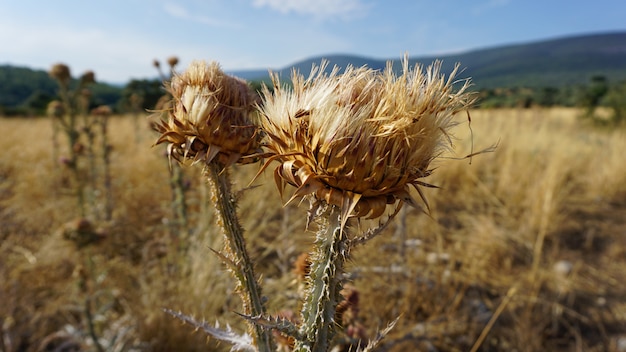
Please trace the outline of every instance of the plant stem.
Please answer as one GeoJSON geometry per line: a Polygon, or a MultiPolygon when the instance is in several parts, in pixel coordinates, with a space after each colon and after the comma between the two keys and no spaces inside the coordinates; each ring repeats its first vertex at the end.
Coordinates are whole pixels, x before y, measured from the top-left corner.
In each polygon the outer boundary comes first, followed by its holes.
{"type": "Polygon", "coordinates": [[[85,300],[85,313],[87,321],[88,328],[89,334],[98,352],[106,352],[100,343],[95,330],[94,319],[91,310],[91,297],[87,293],[85,300]]]}
{"type": "MultiPolygon", "coordinates": [[[[239,282],[239,292],[244,304],[244,313],[251,316],[264,316],[266,312],[261,296],[261,290],[255,275],[253,264],[246,249],[243,231],[236,213],[236,201],[231,191],[231,186],[227,170],[224,166],[216,162],[212,162],[207,165],[205,172],[211,189],[213,203],[215,204],[219,221],[224,233],[226,257],[230,260],[232,269],[239,282]]],[[[273,345],[270,332],[265,329],[260,325],[250,322],[250,328],[256,340],[259,351],[273,351],[273,345]]]]}
{"type": "Polygon", "coordinates": [[[112,183],[110,171],[110,156],[111,148],[108,143],[107,132],[109,115],[105,114],[100,117],[102,160],[104,191],[105,200],[104,198],[105,207],[104,212],[104,219],[109,222],[112,218],[113,206],[112,183]]]}
{"type": "Polygon", "coordinates": [[[296,341],[295,351],[327,351],[335,332],[335,316],[336,308],[341,298],[340,292],[342,285],[342,277],[345,261],[348,255],[348,240],[346,234],[346,230],[341,228],[341,208],[330,205],[324,217],[325,222],[321,224],[316,239],[314,252],[311,258],[311,270],[308,279],[309,287],[302,311],[302,320],[301,333],[305,337],[303,341],[296,341]]]}

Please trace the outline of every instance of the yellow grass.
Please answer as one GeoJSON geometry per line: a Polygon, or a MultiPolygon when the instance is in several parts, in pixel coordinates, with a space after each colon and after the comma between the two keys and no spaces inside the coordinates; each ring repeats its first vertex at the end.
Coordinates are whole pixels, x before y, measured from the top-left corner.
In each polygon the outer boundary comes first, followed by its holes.
{"type": "MultiPolygon", "coordinates": [[[[435,173],[425,181],[442,187],[427,191],[432,217],[408,209],[378,238],[354,251],[348,272],[361,297],[359,319],[370,335],[400,315],[399,323],[383,343],[384,350],[402,351],[435,348],[441,351],[468,351],[475,345],[484,351],[615,350],[618,339],[626,337],[626,274],[626,130],[598,130],[577,121],[575,109],[475,110],[471,112],[475,152],[499,141],[497,151],[462,160],[439,159],[435,173]]],[[[84,310],[86,296],[91,296],[96,331],[103,346],[123,350],[167,351],[228,350],[228,346],[207,342],[205,335],[165,314],[161,308],[171,308],[213,323],[217,319],[244,332],[244,324],[234,312],[242,311],[231,280],[220,261],[208,248],[221,248],[212,212],[203,206],[205,187],[197,168],[188,168],[191,248],[184,254],[178,250],[182,236],[171,231],[169,175],[163,148],[151,146],[157,136],[142,124],[141,143],[136,145],[130,117],[115,116],[111,121],[113,195],[115,208],[112,223],[95,224],[106,237],[100,242],[79,249],[62,237],[61,228],[76,217],[75,202],[61,166],[52,160],[49,120],[1,119],[0,208],[0,345],[3,351],[33,350],[71,339],[93,351],[84,310]]],[[[309,249],[314,235],[305,231],[305,206],[282,207],[270,173],[259,178],[260,187],[241,192],[239,209],[251,254],[255,258],[270,312],[297,310],[298,285],[291,266],[300,253],[309,249]]],[[[446,157],[462,157],[472,152],[467,121],[455,129],[456,154],[446,157]]],[[[250,164],[235,170],[236,189],[244,189],[259,168],[250,164]]]]}

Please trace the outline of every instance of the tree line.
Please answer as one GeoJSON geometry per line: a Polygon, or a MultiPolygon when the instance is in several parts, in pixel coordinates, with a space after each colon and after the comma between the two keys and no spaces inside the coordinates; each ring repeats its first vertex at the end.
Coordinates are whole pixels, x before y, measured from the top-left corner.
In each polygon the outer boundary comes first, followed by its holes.
{"type": "MultiPolygon", "coordinates": [[[[537,106],[546,107],[556,106],[579,107],[583,110],[582,116],[601,123],[626,121],[626,81],[615,82],[602,74],[590,78],[586,84],[533,88],[519,87],[475,89],[479,97],[478,108],[528,108],[537,106]],[[600,107],[608,108],[610,117],[599,117],[597,112],[600,107]]],[[[46,72],[11,66],[0,66],[0,116],[41,116],[45,114],[48,103],[58,97],[58,85],[46,72]]],[[[123,87],[99,83],[95,83],[91,89],[93,106],[107,105],[118,113],[131,111],[135,108],[132,97],[141,97],[141,108],[145,110],[154,109],[159,99],[164,95],[163,82],[159,79],[133,79],[123,87]]],[[[252,81],[250,85],[259,90],[263,83],[259,81],[252,81]]],[[[77,79],[72,84],[77,85],[77,79]]]]}

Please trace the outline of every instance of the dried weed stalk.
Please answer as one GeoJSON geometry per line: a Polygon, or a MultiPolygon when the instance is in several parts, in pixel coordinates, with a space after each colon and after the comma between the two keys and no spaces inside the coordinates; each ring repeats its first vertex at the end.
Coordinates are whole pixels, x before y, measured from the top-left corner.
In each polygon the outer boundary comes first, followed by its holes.
{"type": "Polygon", "coordinates": [[[422,187],[434,187],[421,180],[432,173],[430,163],[451,145],[450,130],[455,124],[454,115],[469,108],[473,101],[472,95],[466,92],[468,80],[455,93],[453,86],[456,68],[446,80],[440,72],[441,63],[437,62],[424,70],[420,66],[410,69],[405,56],[401,75],[396,76],[390,63],[382,73],[371,69],[349,67],[340,75],[336,67],[330,74],[325,74],[325,65],[314,68],[308,79],[296,73],[292,76],[293,88],[289,89],[282,85],[277,76],[273,75],[274,91],[264,90],[262,106],[260,110],[262,127],[267,136],[268,161],[278,161],[279,165],[274,170],[274,179],[281,195],[288,184],[297,188],[287,203],[299,198],[310,199],[309,219],[316,222],[317,230],[306,294],[295,344],[295,351],[327,351],[335,334],[337,305],[342,301],[341,291],[344,266],[352,248],[378,234],[398,212],[404,203],[422,210],[411,194],[413,188],[428,209],[422,187]],[[357,236],[348,222],[351,218],[379,219],[379,225],[357,236]],[[388,206],[392,207],[391,215],[385,217],[388,206]]]}
{"type": "MultiPolygon", "coordinates": [[[[49,75],[59,83],[59,100],[52,101],[48,107],[48,115],[52,118],[53,126],[53,155],[58,157],[59,149],[57,137],[58,132],[62,131],[66,136],[67,142],[67,154],[61,157],[60,161],[70,172],[72,185],[74,189],[80,216],[84,217],[101,218],[98,203],[97,194],[109,192],[108,188],[100,192],[97,180],[102,164],[105,170],[108,166],[108,151],[104,148],[98,159],[95,151],[98,138],[106,143],[106,127],[100,122],[101,128],[99,132],[94,128],[98,122],[89,112],[91,97],[90,86],[95,83],[95,75],[93,71],[88,71],[81,75],[76,84],[72,80],[70,69],[67,65],[58,62],[49,70],[49,75]]],[[[106,219],[110,221],[110,212],[107,210],[106,219]]]]}
{"type": "MultiPolygon", "coordinates": [[[[242,228],[237,217],[235,196],[232,192],[228,169],[234,163],[245,163],[257,160],[254,155],[258,154],[260,140],[257,126],[250,119],[250,114],[256,101],[255,96],[245,82],[225,74],[217,63],[193,62],[184,74],[173,76],[170,87],[170,93],[174,99],[168,120],[160,123],[157,128],[161,135],[156,144],[167,143],[169,157],[181,161],[190,160],[194,163],[200,163],[204,166],[205,174],[212,192],[212,200],[219,215],[219,224],[223,230],[225,242],[224,252],[219,254],[224,260],[238,281],[238,291],[243,301],[245,315],[260,316],[265,314],[264,304],[252,261],[247,252],[242,228]]],[[[271,351],[273,345],[270,332],[262,326],[250,322],[250,331],[260,351],[271,351]]]]}

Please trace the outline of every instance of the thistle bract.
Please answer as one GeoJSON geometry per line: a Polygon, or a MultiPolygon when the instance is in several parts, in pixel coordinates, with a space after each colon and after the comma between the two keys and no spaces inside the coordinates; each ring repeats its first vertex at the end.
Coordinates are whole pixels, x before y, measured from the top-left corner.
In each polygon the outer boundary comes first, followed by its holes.
{"type": "Polygon", "coordinates": [[[329,204],[341,207],[343,222],[347,216],[376,218],[382,215],[389,204],[397,204],[397,209],[404,203],[420,207],[410,194],[410,187],[415,188],[425,203],[421,187],[430,185],[420,180],[431,174],[430,164],[451,142],[449,131],[455,124],[453,116],[471,105],[473,98],[466,90],[469,84],[467,79],[455,93],[453,85],[458,65],[447,79],[440,73],[442,63],[436,62],[425,70],[420,66],[410,69],[405,57],[401,75],[395,75],[390,62],[382,72],[363,67],[359,68],[349,67],[341,74],[335,69],[329,74],[325,74],[325,65],[314,67],[308,79],[294,72],[292,90],[282,86],[277,76],[273,77],[275,88],[272,95],[267,88],[263,94],[263,105],[261,109],[261,124],[267,135],[267,146],[273,156],[269,159],[281,162],[275,170],[275,180],[282,195],[286,183],[297,188],[292,199],[309,195],[329,204]]]}

